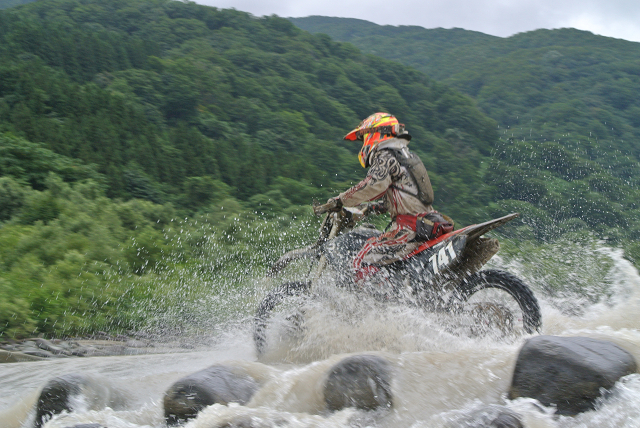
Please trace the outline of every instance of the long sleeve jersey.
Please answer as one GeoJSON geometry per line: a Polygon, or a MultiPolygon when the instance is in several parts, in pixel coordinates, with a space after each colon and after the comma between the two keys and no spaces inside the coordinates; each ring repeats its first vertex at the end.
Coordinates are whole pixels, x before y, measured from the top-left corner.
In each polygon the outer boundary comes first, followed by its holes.
{"type": "Polygon", "coordinates": [[[415,215],[433,211],[431,204],[425,204],[417,198],[418,186],[407,169],[397,160],[392,151],[379,147],[372,155],[369,170],[365,179],[339,195],[341,201],[346,207],[356,206],[366,201],[383,200],[385,210],[390,214],[393,220],[399,214],[415,215]]]}

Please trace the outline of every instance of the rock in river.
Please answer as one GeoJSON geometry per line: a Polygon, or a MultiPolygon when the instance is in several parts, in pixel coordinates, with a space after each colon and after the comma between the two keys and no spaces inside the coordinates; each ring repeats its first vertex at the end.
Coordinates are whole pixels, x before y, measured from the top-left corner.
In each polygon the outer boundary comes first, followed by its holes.
{"type": "Polygon", "coordinates": [[[107,379],[94,377],[78,374],[67,374],[50,380],[41,390],[36,406],[35,428],[39,428],[54,415],[66,411],[71,412],[75,410],[73,406],[79,403],[91,410],[97,410],[109,407],[116,409],[123,408],[127,400],[121,392],[111,386],[107,379]]]}
{"type": "Polygon", "coordinates": [[[471,414],[455,422],[451,427],[462,428],[523,428],[523,425],[518,414],[504,406],[492,404],[482,407],[471,414]]]}
{"type": "Polygon", "coordinates": [[[68,428],[107,428],[99,424],[90,423],[92,424],[83,424],[77,425],[70,427],[65,427],[68,428]]]}
{"type": "Polygon", "coordinates": [[[190,375],[179,380],[168,389],[164,397],[164,408],[165,418],[168,424],[175,424],[196,417],[199,411],[208,406],[216,403],[225,405],[232,402],[242,404],[246,404],[259,387],[259,383],[242,368],[222,365],[215,365],[190,375]]]}
{"type": "Polygon", "coordinates": [[[374,410],[390,408],[392,404],[391,383],[391,366],[386,360],[380,357],[371,355],[356,355],[344,359],[332,367],[325,382],[324,389],[324,399],[328,410],[335,411],[350,407],[366,410],[374,410]]]}
{"type": "Polygon", "coordinates": [[[519,354],[516,364],[508,398],[527,397],[536,399],[546,406],[555,405],[559,415],[573,415],[593,409],[596,399],[601,396],[601,389],[610,389],[622,377],[637,371],[636,362],[631,354],[612,342],[584,337],[537,336],[526,341],[519,354]]]}

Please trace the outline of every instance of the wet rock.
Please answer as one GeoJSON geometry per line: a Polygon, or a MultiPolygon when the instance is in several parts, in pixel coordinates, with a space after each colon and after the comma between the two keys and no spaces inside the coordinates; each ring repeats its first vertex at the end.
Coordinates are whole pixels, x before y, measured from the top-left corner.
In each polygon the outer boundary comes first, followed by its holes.
{"type": "Polygon", "coordinates": [[[95,424],[91,423],[93,424],[81,424],[68,427],[64,427],[67,428],[107,428],[99,424],[95,424]]]}
{"type": "Polygon", "coordinates": [[[231,421],[225,422],[221,424],[216,426],[216,428],[268,428],[265,424],[254,421],[250,416],[241,416],[236,418],[231,421]]]}
{"type": "Polygon", "coordinates": [[[109,407],[116,409],[124,407],[127,400],[120,392],[111,386],[107,379],[91,377],[79,374],[67,374],[50,380],[41,390],[36,406],[35,428],[39,428],[54,415],[64,411],[73,412],[75,403],[81,403],[90,410],[97,410],[109,407]]]}
{"type": "Polygon", "coordinates": [[[71,350],[70,352],[71,356],[82,357],[86,356],[87,352],[85,348],[79,346],[79,347],[76,348],[71,350]]]}
{"type": "Polygon", "coordinates": [[[21,352],[24,354],[38,357],[43,358],[50,358],[54,356],[51,352],[45,350],[34,348],[26,348],[21,352]]]}
{"type": "Polygon", "coordinates": [[[522,423],[519,418],[517,414],[504,413],[500,413],[488,426],[492,428],[523,428],[522,423]]]}
{"type": "Polygon", "coordinates": [[[287,419],[281,418],[269,418],[269,419],[257,417],[252,417],[248,415],[242,415],[233,417],[229,420],[220,422],[212,428],[280,428],[289,427],[293,428],[293,426],[287,419]]]}
{"type": "Polygon", "coordinates": [[[328,410],[335,411],[349,407],[353,407],[364,410],[373,410],[390,408],[392,404],[391,383],[391,365],[381,357],[369,355],[358,355],[344,359],[332,367],[325,382],[324,389],[324,399],[328,410]]]}
{"type": "Polygon", "coordinates": [[[164,397],[164,408],[165,418],[168,424],[175,424],[196,417],[199,411],[208,406],[216,403],[226,405],[233,402],[246,405],[260,385],[244,369],[237,367],[216,365],[190,375],[179,380],[168,389],[164,397]]]}
{"type": "MultiPolygon", "coordinates": [[[[0,350],[4,350],[44,358],[78,357],[89,356],[137,355],[150,353],[155,345],[147,341],[136,340],[124,335],[115,336],[117,340],[103,332],[98,332],[90,338],[81,339],[77,338],[68,340],[54,339],[48,340],[41,337],[28,339],[20,341],[12,341],[5,343],[0,343],[0,350]]],[[[6,358],[0,358],[0,362],[13,362],[6,358]]],[[[154,352],[161,352],[161,349],[155,349],[154,352]]]]}
{"type": "Polygon", "coordinates": [[[132,348],[143,348],[150,347],[148,346],[150,345],[145,342],[139,340],[131,339],[132,340],[127,340],[125,343],[126,346],[132,348]]]}
{"type": "Polygon", "coordinates": [[[39,361],[43,359],[43,358],[36,356],[26,354],[19,352],[15,352],[3,350],[0,350],[0,363],[9,363],[20,362],[35,361],[39,361]]]}
{"type": "Polygon", "coordinates": [[[125,355],[127,349],[124,345],[120,345],[116,344],[116,345],[111,346],[106,349],[103,349],[103,351],[111,355],[125,355]]]}
{"type": "Polygon", "coordinates": [[[573,415],[593,409],[596,399],[602,395],[601,389],[609,390],[622,377],[636,372],[637,366],[633,356],[612,342],[584,337],[571,337],[539,336],[528,340],[523,346],[517,360],[508,398],[527,397],[534,398],[546,406],[555,405],[559,415],[573,415]]]}
{"type": "Polygon", "coordinates": [[[55,355],[60,355],[60,354],[69,356],[71,354],[60,346],[57,346],[50,342],[39,337],[36,341],[36,346],[41,349],[49,352],[55,355]]]}
{"type": "Polygon", "coordinates": [[[471,415],[458,422],[454,425],[457,428],[523,428],[523,425],[518,414],[504,406],[496,405],[488,405],[479,410],[476,411],[471,415]]]}
{"type": "Polygon", "coordinates": [[[76,375],[69,375],[57,378],[48,382],[42,390],[38,399],[36,411],[35,427],[38,428],[46,421],[56,414],[66,411],[71,411],[71,406],[70,402],[73,396],[80,396],[81,387],[84,382],[84,378],[76,375]]]}
{"type": "Polygon", "coordinates": [[[8,351],[18,351],[18,347],[12,344],[0,344],[0,349],[8,351]]]}

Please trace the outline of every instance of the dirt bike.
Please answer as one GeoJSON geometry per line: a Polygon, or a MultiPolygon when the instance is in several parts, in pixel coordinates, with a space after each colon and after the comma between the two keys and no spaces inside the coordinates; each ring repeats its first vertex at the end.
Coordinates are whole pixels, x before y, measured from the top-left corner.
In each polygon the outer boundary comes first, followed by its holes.
{"type": "MultiPolygon", "coordinates": [[[[331,270],[331,277],[340,286],[353,291],[365,291],[378,300],[388,302],[401,302],[419,306],[429,311],[453,314],[456,318],[467,319],[472,334],[485,335],[490,331],[505,335],[530,334],[540,330],[542,324],[539,303],[529,287],[520,279],[508,272],[494,269],[480,270],[499,250],[499,241],[482,235],[516,218],[519,214],[515,213],[483,223],[464,227],[423,243],[402,260],[384,267],[368,281],[368,287],[360,287],[353,279],[351,261],[368,239],[382,233],[369,223],[356,227],[357,223],[369,214],[370,206],[338,209],[333,202],[313,207],[316,215],[327,213],[321,226],[319,239],[312,245],[285,253],[272,267],[267,276],[276,277],[293,261],[307,259],[313,261],[304,281],[286,282],[272,290],[260,303],[254,321],[254,341],[259,355],[265,352],[268,342],[267,335],[277,309],[295,298],[303,301],[313,295],[314,285],[326,270],[331,270]]],[[[295,309],[295,304],[280,318],[292,328],[300,328],[303,314],[295,309]]]]}

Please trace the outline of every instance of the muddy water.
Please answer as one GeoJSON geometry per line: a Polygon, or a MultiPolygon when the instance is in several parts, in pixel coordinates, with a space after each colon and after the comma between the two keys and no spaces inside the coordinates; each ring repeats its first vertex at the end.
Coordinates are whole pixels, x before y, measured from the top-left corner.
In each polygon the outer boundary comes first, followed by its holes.
{"type": "MultiPolygon", "coordinates": [[[[76,403],[74,413],[59,415],[46,424],[45,428],[64,428],[84,423],[97,423],[109,428],[163,427],[162,393],[179,378],[217,363],[243,365],[263,386],[247,405],[211,406],[188,424],[188,428],[212,428],[220,426],[286,427],[464,427],[474,413],[490,404],[506,406],[519,414],[525,427],[640,427],[640,375],[630,375],[617,384],[612,394],[598,404],[597,409],[574,417],[554,417],[552,408],[544,408],[531,399],[508,400],[506,396],[518,351],[524,339],[473,338],[450,326],[449,320],[404,307],[385,307],[343,295],[339,303],[323,303],[308,309],[304,336],[281,344],[259,360],[255,356],[248,319],[238,323],[212,344],[191,351],[139,356],[49,360],[40,362],[5,364],[0,367],[0,428],[29,428],[33,422],[33,406],[39,390],[48,379],[67,373],[81,373],[92,377],[97,384],[108,384],[113,392],[126,399],[124,407],[91,409],[91,403],[76,403]],[[324,410],[322,388],[327,371],[342,358],[353,353],[377,354],[387,359],[394,368],[392,389],[394,403],[391,411],[381,414],[346,410],[330,414],[324,410]]],[[[594,276],[596,283],[572,291],[554,294],[545,288],[543,274],[527,267],[524,261],[497,259],[494,263],[517,273],[531,283],[543,309],[543,334],[585,336],[613,341],[640,359],[640,276],[619,252],[602,249],[600,255],[608,260],[606,275],[594,276]],[[593,288],[603,295],[600,299],[583,299],[593,288]]],[[[584,271],[595,267],[579,267],[568,278],[585,282],[584,271]]]]}

